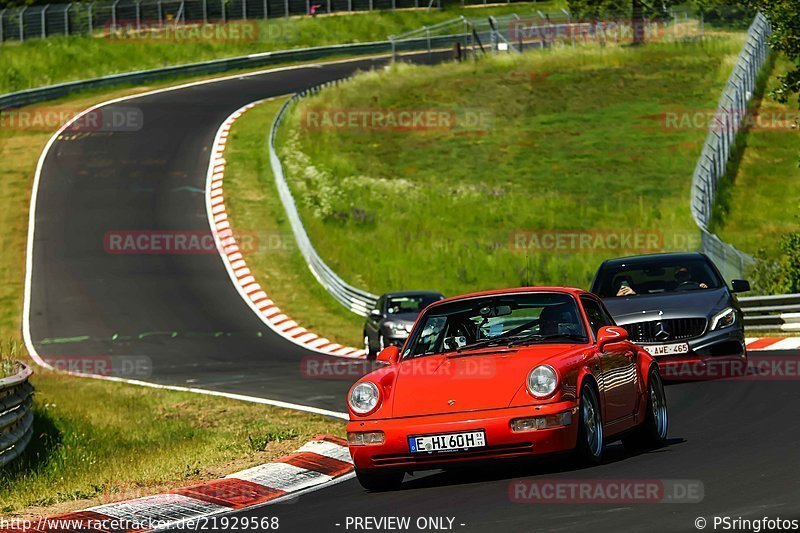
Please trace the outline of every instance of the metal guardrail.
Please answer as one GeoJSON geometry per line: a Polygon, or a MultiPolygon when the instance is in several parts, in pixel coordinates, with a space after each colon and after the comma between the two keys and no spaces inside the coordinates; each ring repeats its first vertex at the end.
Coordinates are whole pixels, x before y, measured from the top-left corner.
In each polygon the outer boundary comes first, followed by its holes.
{"type": "MultiPolygon", "coordinates": [[[[295,16],[313,16],[317,14],[440,7],[440,0],[192,0],[105,0],[15,7],[0,9],[0,43],[7,41],[17,41],[61,35],[113,35],[121,32],[127,36],[141,35],[145,39],[148,32],[181,27],[187,27],[236,21],[270,20],[295,16]]],[[[487,4],[486,0],[461,0],[461,6],[487,4]]],[[[506,3],[521,2],[526,0],[505,0],[506,3]]]]}
{"type": "Polygon", "coordinates": [[[725,175],[734,142],[745,118],[748,104],[755,90],[759,74],[769,55],[769,37],[772,29],[769,21],[759,12],[748,30],[746,41],[723,91],[693,176],[691,208],[696,223],[701,231],[702,250],[717,264],[726,280],[741,277],[744,270],[755,261],[753,257],[724,242],[709,230],[715,197],[721,177],[725,175]]]}
{"type": "Polygon", "coordinates": [[[365,316],[375,307],[378,296],[352,286],[339,277],[322,259],[315,250],[301,220],[294,198],[286,181],[282,166],[275,148],[275,141],[280,124],[288,111],[298,100],[307,95],[315,93],[324,87],[332,85],[339,82],[333,82],[310,88],[293,96],[280,109],[273,122],[269,135],[269,150],[270,162],[281,201],[287,214],[297,245],[313,275],[334,298],[351,311],[361,316],[365,316]]]}
{"type": "Polygon", "coordinates": [[[800,330],[800,294],[789,294],[785,295],[744,297],[738,298],[744,315],[745,326],[747,330],[777,330],[794,332],[800,330]]]}
{"type": "Polygon", "coordinates": [[[33,371],[27,365],[19,364],[17,373],[7,378],[0,379],[0,467],[4,466],[20,456],[30,441],[33,433],[33,414],[31,409],[33,388],[28,381],[33,371]]]}
{"type": "MultiPolygon", "coordinates": [[[[305,61],[348,55],[354,56],[386,53],[391,51],[391,43],[387,41],[304,48],[291,50],[268,52],[230,58],[106,76],[98,78],[77,81],[0,95],[0,110],[32,104],[69,95],[79,91],[129,84],[136,84],[185,76],[215,74],[229,71],[262,67],[282,63],[305,61]]],[[[417,46],[424,44],[424,40],[420,40],[417,46]]]]}

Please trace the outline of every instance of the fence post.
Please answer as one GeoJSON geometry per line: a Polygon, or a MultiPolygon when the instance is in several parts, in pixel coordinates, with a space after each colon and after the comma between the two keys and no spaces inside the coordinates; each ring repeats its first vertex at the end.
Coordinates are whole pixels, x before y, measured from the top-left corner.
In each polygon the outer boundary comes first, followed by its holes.
{"type": "Polygon", "coordinates": [[[225,0],[220,0],[221,7],[221,11],[222,23],[224,24],[226,21],[225,2],[225,0]]]}
{"type": "Polygon", "coordinates": [[[135,3],[136,24],[136,28],[137,32],[141,30],[141,1],[137,0],[135,3]]]}
{"type": "Polygon", "coordinates": [[[352,0],[348,0],[348,11],[351,12],[353,11],[352,4],[352,0]]]}
{"type": "Polygon", "coordinates": [[[5,7],[0,13],[0,42],[1,44],[4,40],[4,34],[3,19],[6,12],[6,11],[5,7]]]}
{"type": "Polygon", "coordinates": [[[242,20],[247,20],[247,0],[242,0],[242,20]]]}
{"type": "Polygon", "coordinates": [[[331,12],[331,0],[327,0],[327,13],[330,14],[331,12]]]}
{"type": "Polygon", "coordinates": [[[431,42],[431,38],[430,29],[427,27],[425,27],[427,41],[427,45],[428,51],[430,56],[432,52],[431,42]]]}
{"type": "Polygon", "coordinates": [[[306,14],[309,15],[311,10],[310,0],[306,0],[306,14]]]}
{"type": "Polygon", "coordinates": [[[289,2],[288,0],[284,0],[285,13],[285,17],[288,18],[289,16],[289,2]]]}
{"type": "Polygon", "coordinates": [[[373,4],[373,0],[370,0],[369,3],[369,10],[372,11],[374,6],[373,4]]]}
{"type": "Polygon", "coordinates": [[[51,4],[46,4],[40,13],[41,37],[46,38],[47,37],[46,28],[46,13],[51,4]]]}
{"type": "Polygon", "coordinates": [[[19,17],[19,25],[20,41],[24,41],[25,40],[24,33],[24,14],[27,9],[27,6],[24,6],[20,12],[19,17]]]}
{"type": "Polygon", "coordinates": [[[159,0],[157,2],[157,8],[158,16],[159,26],[163,26],[163,9],[162,2],[163,1],[159,0]]]}
{"type": "Polygon", "coordinates": [[[264,17],[263,17],[265,20],[268,19],[268,4],[267,0],[263,0],[263,7],[264,17]]]}
{"type": "Polygon", "coordinates": [[[115,0],[113,4],[112,5],[112,31],[116,31],[117,29],[117,6],[120,0],[115,0]]]}

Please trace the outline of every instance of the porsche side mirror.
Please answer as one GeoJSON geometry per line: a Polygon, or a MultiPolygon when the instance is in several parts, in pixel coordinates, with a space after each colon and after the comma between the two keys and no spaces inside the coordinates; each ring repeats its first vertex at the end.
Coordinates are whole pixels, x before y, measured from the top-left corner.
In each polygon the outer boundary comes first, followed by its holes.
{"type": "Polygon", "coordinates": [[[393,345],[385,348],[378,354],[377,359],[379,361],[393,365],[397,363],[399,359],[399,348],[393,345]]]}
{"type": "Polygon", "coordinates": [[[369,316],[374,319],[378,320],[381,318],[381,314],[380,310],[376,309],[374,309],[370,311],[369,316]]]}
{"type": "Polygon", "coordinates": [[[602,351],[606,345],[624,341],[628,339],[628,333],[624,328],[616,326],[604,326],[598,331],[597,338],[598,349],[602,351]]]}
{"type": "Polygon", "coordinates": [[[745,280],[737,279],[731,280],[731,288],[732,292],[737,293],[750,291],[751,287],[749,281],[745,280]]]}

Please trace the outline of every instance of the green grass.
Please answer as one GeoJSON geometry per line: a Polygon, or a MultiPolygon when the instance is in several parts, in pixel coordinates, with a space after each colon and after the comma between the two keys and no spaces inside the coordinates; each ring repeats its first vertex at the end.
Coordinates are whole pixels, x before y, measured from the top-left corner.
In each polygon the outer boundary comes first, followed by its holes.
{"type": "MultiPolygon", "coordinates": [[[[110,38],[99,35],[89,36],[52,37],[47,39],[35,39],[22,43],[8,42],[0,46],[0,94],[24,89],[124,72],[161,67],[262,52],[312,46],[385,40],[388,35],[400,33],[454,18],[462,14],[473,17],[516,12],[523,14],[532,12],[530,4],[521,3],[516,5],[472,8],[467,9],[380,11],[347,15],[284,18],[258,22],[258,31],[246,39],[210,40],[186,40],[110,38]]],[[[539,2],[538,9],[549,9],[562,5],[561,1],[539,2]]]]}
{"type": "Polygon", "coordinates": [[[266,135],[275,115],[286,98],[266,102],[250,110],[234,123],[225,151],[226,167],[224,186],[227,212],[234,231],[241,234],[255,233],[259,238],[260,246],[246,254],[247,264],[272,300],[288,315],[299,321],[300,325],[336,342],[360,347],[363,319],[345,309],[329,295],[310,273],[300,253],[294,245],[294,239],[277,192],[269,161],[266,135]]]}
{"type": "MultiPolygon", "coordinates": [[[[800,230],[800,144],[797,127],[768,127],[753,127],[740,137],[741,149],[734,173],[723,184],[718,214],[714,228],[722,239],[749,253],[763,251],[766,257],[775,259],[780,255],[778,235],[800,230]]],[[[757,111],[763,120],[775,118],[790,122],[798,117],[796,101],[786,104],[777,103],[768,94],[778,86],[778,76],[786,74],[792,67],[791,62],[779,57],[769,75],[764,96],[757,111]]]]}
{"type": "Polygon", "coordinates": [[[566,253],[528,253],[511,245],[513,231],[625,231],[663,232],[663,249],[683,249],[696,247],[699,236],[689,211],[690,180],[707,130],[703,128],[666,128],[664,113],[678,109],[713,109],[743,42],[740,34],[728,34],[689,44],[649,44],[645,47],[577,48],[437,67],[397,66],[390,71],[368,73],[302,102],[280,134],[280,150],[310,238],[329,265],[349,282],[377,293],[398,289],[432,288],[451,295],[479,289],[534,284],[563,284],[587,287],[599,263],[610,255],[622,255],[626,250],[594,250],[566,253]],[[400,131],[308,128],[308,110],[362,109],[430,109],[463,114],[465,110],[478,110],[493,118],[482,131],[430,130],[400,131]]]}
{"type": "Polygon", "coordinates": [[[22,458],[0,472],[0,514],[38,515],[133,498],[218,477],[263,463],[293,450],[319,433],[344,434],[344,422],[305,413],[213,397],[151,389],[121,384],[41,373],[33,380],[36,390],[34,438],[22,458]]]}

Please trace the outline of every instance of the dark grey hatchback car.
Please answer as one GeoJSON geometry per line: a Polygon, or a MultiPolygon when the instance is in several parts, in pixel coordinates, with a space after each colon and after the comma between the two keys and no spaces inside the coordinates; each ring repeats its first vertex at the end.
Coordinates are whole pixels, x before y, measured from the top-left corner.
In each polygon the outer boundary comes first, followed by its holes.
{"type": "Polygon", "coordinates": [[[402,346],[409,334],[420,312],[425,309],[428,305],[444,298],[441,293],[430,291],[404,291],[385,294],[379,297],[375,309],[371,310],[366,320],[363,331],[365,350],[368,358],[373,358],[386,347],[391,345],[402,346]]]}
{"type": "Polygon", "coordinates": [[[599,267],[590,291],[601,297],[616,323],[627,330],[631,341],[641,346],[656,358],[665,378],[676,375],[677,366],[689,364],[707,366],[710,361],[746,365],[747,360],[742,313],[734,293],[751,290],[746,280],[733,280],[730,289],[713,262],[703,253],[666,253],[619,258],[606,261],[599,267]]]}

